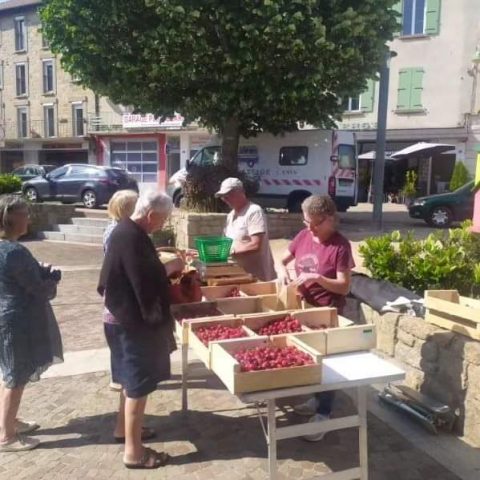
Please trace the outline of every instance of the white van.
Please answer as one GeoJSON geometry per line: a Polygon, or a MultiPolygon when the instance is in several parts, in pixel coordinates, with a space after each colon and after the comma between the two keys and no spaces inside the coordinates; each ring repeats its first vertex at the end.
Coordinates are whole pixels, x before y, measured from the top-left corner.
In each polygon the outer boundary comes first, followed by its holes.
{"type": "MultiPolygon", "coordinates": [[[[358,174],[354,133],[345,131],[309,129],[276,136],[269,134],[260,134],[256,137],[240,140],[238,160],[239,168],[259,180],[259,191],[252,200],[264,207],[279,208],[286,208],[291,212],[299,212],[302,201],[312,194],[328,194],[334,199],[339,211],[344,211],[349,207],[357,204],[358,174]]],[[[221,155],[221,146],[217,144],[204,147],[200,150],[188,161],[186,169],[182,169],[170,178],[168,189],[177,207],[182,196],[181,188],[190,165],[205,165],[218,162],[221,155]]]]}

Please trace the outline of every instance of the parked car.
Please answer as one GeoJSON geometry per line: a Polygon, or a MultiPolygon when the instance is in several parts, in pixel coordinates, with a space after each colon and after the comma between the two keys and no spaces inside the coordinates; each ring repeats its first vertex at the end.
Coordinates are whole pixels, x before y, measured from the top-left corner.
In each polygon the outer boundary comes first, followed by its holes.
{"type": "Polygon", "coordinates": [[[138,192],[138,183],[126,171],[118,168],[79,164],[70,164],[58,168],[44,175],[25,182],[22,186],[22,191],[26,198],[33,202],[37,202],[45,200],[56,200],[65,203],[82,202],[86,208],[94,208],[107,203],[115,192],[122,189],[131,189],[138,192]]]}
{"type": "Polygon", "coordinates": [[[408,208],[410,217],[425,220],[429,225],[440,228],[444,228],[448,227],[455,221],[462,221],[468,219],[472,219],[473,213],[474,193],[474,182],[472,181],[454,191],[446,193],[432,195],[424,197],[416,198],[408,208]]]}
{"type": "Polygon", "coordinates": [[[57,167],[54,165],[43,165],[34,164],[30,165],[24,165],[13,170],[11,173],[16,176],[20,178],[22,182],[27,181],[38,176],[44,175],[55,169],[57,167]]]}

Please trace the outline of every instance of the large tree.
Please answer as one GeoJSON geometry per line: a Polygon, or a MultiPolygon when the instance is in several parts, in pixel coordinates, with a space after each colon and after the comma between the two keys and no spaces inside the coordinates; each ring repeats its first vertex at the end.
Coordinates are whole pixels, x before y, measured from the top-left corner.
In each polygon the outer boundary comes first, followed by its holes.
{"type": "Polygon", "coordinates": [[[177,110],[189,121],[198,120],[204,125],[220,131],[223,138],[223,158],[225,163],[235,166],[239,134],[249,136],[264,131],[276,134],[297,129],[297,120],[320,127],[332,127],[341,114],[339,98],[360,93],[366,86],[366,80],[375,76],[384,55],[384,46],[396,29],[397,19],[392,7],[398,0],[45,0],[41,13],[44,31],[53,52],[60,54],[63,67],[79,78],[82,84],[120,104],[133,106],[136,111],[167,117],[177,110]]]}

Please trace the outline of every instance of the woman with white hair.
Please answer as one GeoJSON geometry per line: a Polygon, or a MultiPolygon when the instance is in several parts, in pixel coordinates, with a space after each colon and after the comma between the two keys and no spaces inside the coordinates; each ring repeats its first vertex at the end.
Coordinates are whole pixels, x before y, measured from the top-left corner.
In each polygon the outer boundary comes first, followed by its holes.
{"type": "Polygon", "coordinates": [[[172,210],[172,201],[167,195],[157,192],[148,192],[139,196],[132,217],[121,220],[111,234],[100,276],[98,292],[105,297],[105,305],[117,321],[110,326],[110,341],[112,368],[119,376],[114,380],[122,385],[126,399],[125,404],[125,444],[124,463],[127,468],[152,469],[164,466],[169,460],[168,454],[144,447],[142,443],[142,429],[144,413],[148,394],[156,390],[158,383],[170,378],[170,357],[173,323],[170,312],[169,283],[165,268],[160,261],[149,235],[163,227],[172,210]]]}
{"type": "Polygon", "coordinates": [[[49,302],[56,294],[56,287],[61,275],[59,271],[40,265],[27,248],[18,242],[19,238],[27,233],[29,220],[28,204],[23,198],[15,195],[2,195],[0,199],[0,369],[2,384],[0,388],[0,453],[30,450],[39,445],[39,439],[22,436],[39,428],[37,422],[20,420],[17,415],[25,386],[28,382],[39,380],[41,374],[52,364],[63,360],[62,344],[59,329],[49,302]]]}

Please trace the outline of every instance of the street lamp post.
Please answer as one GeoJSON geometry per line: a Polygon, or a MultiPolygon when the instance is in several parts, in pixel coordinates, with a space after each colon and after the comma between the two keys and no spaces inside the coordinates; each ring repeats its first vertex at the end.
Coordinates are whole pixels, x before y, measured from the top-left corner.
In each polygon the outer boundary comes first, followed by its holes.
{"type": "Polygon", "coordinates": [[[376,150],[374,165],[373,188],[374,199],[373,220],[377,230],[382,230],[382,213],[384,190],[385,155],[386,135],[388,101],[389,79],[389,73],[390,61],[392,57],[396,56],[396,52],[393,52],[387,49],[384,60],[380,68],[379,97],[377,123],[376,150]]]}

